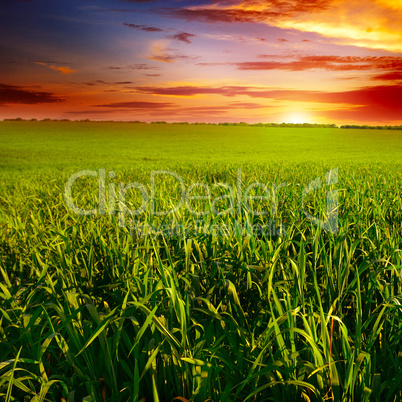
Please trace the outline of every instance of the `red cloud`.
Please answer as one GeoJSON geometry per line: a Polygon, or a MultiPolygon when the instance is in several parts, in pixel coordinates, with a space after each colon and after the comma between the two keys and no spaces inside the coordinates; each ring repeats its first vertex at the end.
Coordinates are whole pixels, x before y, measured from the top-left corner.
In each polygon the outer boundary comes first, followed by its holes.
{"type": "MultiPolygon", "coordinates": [[[[277,61],[262,61],[242,62],[233,64],[240,70],[272,70],[277,69],[295,71],[302,71],[316,69],[322,69],[330,71],[368,70],[377,69],[402,69],[402,57],[376,57],[330,56],[316,56],[302,56],[295,60],[285,62],[277,61]]],[[[268,55],[260,55],[259,58],[271,58],[274,56],[268,55]]]]}
{"type": "Polygon", "coordinates": [[[330,103],[345,103],[360,106],[387,108],[390,111],[399,113],[399,118],[402,118],[401,114],[402,110],[402,85],[391,85],[387,86],[378,86],[362,88],[350,91],[326,93],[312,93],[309,100],[314,101],[330,103]]]}
{"type": "Polygon", "coordinates": [[[393,71],[395,72],[390,72],[379,75],[372,77],[373,80],[382,80],[397,81],[402,80],[402,71],[393,71]]]}
{"type": "Polygon", "coordinates": [[[354,107],[346,109],[340,109],[316,112],[315,115],[325,117],[334,121],[339,121],[348,122],[352,121],[367,124],[369,123],[376,124],[380,123],[388,125],[399,124],[402,122],[401,113],[401,109],[397,110],[389,108],[385,106],[373,105],[368,106],[354,107]]]}

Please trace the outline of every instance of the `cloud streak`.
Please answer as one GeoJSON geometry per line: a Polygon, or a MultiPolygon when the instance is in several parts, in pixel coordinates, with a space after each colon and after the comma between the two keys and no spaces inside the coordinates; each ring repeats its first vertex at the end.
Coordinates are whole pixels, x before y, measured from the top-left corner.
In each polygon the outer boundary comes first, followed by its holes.
{"type": "Polygon", "coordinates": [[[142,25],[127,23],[123,23],[124,26],[128,27],[133,29],[140,30],[147,32],[164,32],[164,29],[158,27],[142,25]]]}
{"type": "Polygon", "coordinates": [[[256,71],[273,70],[286,70],[295,72],[319,70],[330,71],[382,71],[391,70],[391,72],[376,76],[375,79],[394,80],[399,80],[402,69],[402,57],[394,56],[364,56],[366,57],[352,56],[320,55],[306,55],[293,58],[290,56],[286,57],[286,61],[282,61],[283,56],[262,54],[258,56],[261,59],[267,59],[266,61],[256,60],[252,61],[224,63],[218,62],[212,62],[197,63],[197,66],[204,67],[211,67],[225,65],[231,65],[235,67],[239,70],[252,70],[256,71]]]}
{"type": "Polygon", "coordinates": [[[96,107],[117,108],[138,109],[158,109],[170,107],[174,104],[170,103],[150,102],[138,101],[133,101],[129,102],[120,102],[112,103],[108,104],[94,105],[96,107]]]}
{"type": "Polygon", "coordinates": [[[402,81],[402,71],[393,71],[391,72],[390,72],[374,76],[374,77],[371,78],[374,80],[393,81],[402,81]]]}
{"type": "MultiPolygon", "coordinates": [[[[166,32],[174,30],[175,29],[165,29],[157,27],[151,26],[143,25],[128,23],[123,23],[124,26],[137,30],[141,30],[147,32],[166,32]]],[[[191,43],[190,38],[193,38],[197,36],[191,33],[181,31],[175,34],[169,35],[168,34],[167,38],[170,39],[183,42],[189,44],[191,43]]]]}
{"type": "Polygon", "coordinates": [[[169,35],[168,38],[171,39],[183,42],[189,44],[191,43],[190,38],[192,38],[196,36],[196,35],[186,32],[180,32],[178,33],[173,35],[169,35]]]}
{"type": "Polygon", "coordinates": [[[63,102],[64,99],[52,93],[48,92],[35,91],[29,90],[19,86],[15,86],[3,84],[0,84],[0,105],[15,104],[30,104],[28,105],[51,103],[56,103],[63,102]]]}
{"type": "Polygon", "coordinates": [[[62,74],[71,74],[76,72],[77,70],[71,68],[67,66],[56,65],[51,63],[52,62],[46,62],[38,61],[40,62],[36,62],[36,64],[41,65],[57,72],[59,72],[62,74]]]}
{"type": "Polygon", "coordinates": [[[150,66],[149,64],[141,63],[136,63],[138,64],[134,64],[123,66],[110,66],[106,67],[106,69],[111,70],[156,70],[159,68],[155,66],[150,66]]]}
{"type": "MultiPolygon", "coordinates": [[[[394,57],[390,56],[378,57],[369,56],[365,57],[341,56],[328,56],[313,55],[309,56],[302,56],[297,59],[284,62],[272,61],[258,61],[233,63],[240,70],[278,70],[301,71],[320,69],[328,71],[340,71],[363,70],[377,70],[402,69],[402,57],[394,57]]],[[[272,58],[272,56],[266,55],[260,55],[260,58],[272,58]]]]}

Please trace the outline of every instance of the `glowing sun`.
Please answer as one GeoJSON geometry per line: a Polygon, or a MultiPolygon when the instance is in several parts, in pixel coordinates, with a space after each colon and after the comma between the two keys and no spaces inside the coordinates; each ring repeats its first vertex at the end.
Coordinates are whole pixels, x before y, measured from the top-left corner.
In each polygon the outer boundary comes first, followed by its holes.
{"type": "Polygon", "coordinates": [[[290,113],[286,115],[284,121],[287,123],[299,124],[306,123],[310,123],[311,118],[310,117],[307,113],[301,112],[297,112],[293,113],[290,113]]]}

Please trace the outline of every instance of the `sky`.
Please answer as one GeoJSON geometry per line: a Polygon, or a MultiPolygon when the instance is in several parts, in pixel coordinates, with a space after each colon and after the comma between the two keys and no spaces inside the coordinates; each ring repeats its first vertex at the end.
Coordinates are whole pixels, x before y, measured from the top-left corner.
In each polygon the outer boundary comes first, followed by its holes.
{"type": "Polygon", "coordinates": [[[267,122],[402,125],[402,0],[170,0],[0,0],[0,118],[53,119],[130,120],[180,122],[267,122]]]}

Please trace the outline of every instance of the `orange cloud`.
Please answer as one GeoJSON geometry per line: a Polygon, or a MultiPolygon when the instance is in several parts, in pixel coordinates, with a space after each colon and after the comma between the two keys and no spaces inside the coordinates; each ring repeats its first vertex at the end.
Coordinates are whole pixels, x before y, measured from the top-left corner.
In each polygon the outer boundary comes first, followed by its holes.
{"type": "MultiPolygon", "coordinates": [[[[154,41],[151,47],[151,55],[147,56],[148,59],[160,62],[167,63],[175,63],[179,61],[179,60],[194,59],[194,57],[183,55],[178,53],[176,49],[173,49],[168,46],[170,42],[166,40],[154,41]]],[[[182,33],[186,35],[188,33],[182,33]]]]}
{"type": "Polygon", "coordinates": [[[395,52],[402,52],[402,2],[398,1],[370,0],[363,1],[359,0],[341,0],[333,3],[333,5],[319,12],[305,13],[299,13],[288,19],[281,19],[274,22],[274,25],[283,28],[288,28],[297,29],[302,31],[315,32],[327,37],[336,38],[335,42],[362,47],[366,47],[376,49],[383,49],[395,52]]]}
{"type": "Polygon", "coordinates": [[[172,63],[176,61],[175,56],[169,53],[168,43],[167,41],[159,40],[161,41],[156,41],[152,44],[151,49],[151,53],[152,53],[148,58],[148,59],[166,63],[172,63]]]}
{"type": "Polygon", "coordinates": [[[57,71],[63,74],[70,74],[75,72],[78,71],[70,68],[71,67],[63,66],[59,66],[51,65],[53,66],[49,66],[49,68],[55,71],[57,71]]]}
{"type": "Polygon", "coordinates": [[[225,22],[229,23],[238,22],[259,22],[287,29],[295,29],[306,32],[314,32],[333,39],[337,43],[377,49],[383,49],[396,52],[402,51],[402,1],[398,0],[307,0],[303,1],[289,0],[243,0],[236,3],[219,0],[215,0],[214,4],[183,8],[169,9],[165,13],[190,21],[196,20],[210,23],[225,22]]]}
{"type": "Polygon", "coordinates": [[[70,68],[71,67],[65,66],[60,66],[52,64],[51,63],[53,62],[39,61],[34,63],[40,65],[41,65],[46,67],[55,71],[57,71],[63,74],[70,74],[75,72],[78,71],[70,68]]]}

